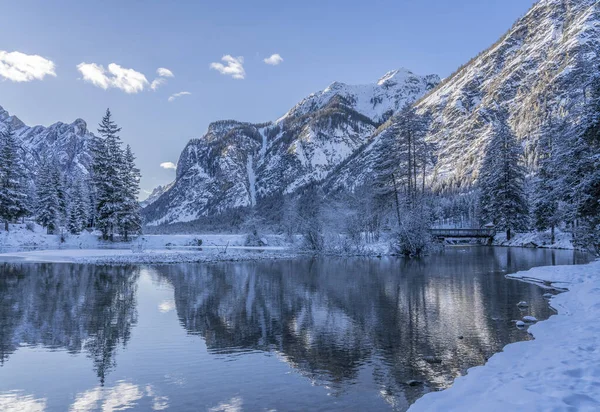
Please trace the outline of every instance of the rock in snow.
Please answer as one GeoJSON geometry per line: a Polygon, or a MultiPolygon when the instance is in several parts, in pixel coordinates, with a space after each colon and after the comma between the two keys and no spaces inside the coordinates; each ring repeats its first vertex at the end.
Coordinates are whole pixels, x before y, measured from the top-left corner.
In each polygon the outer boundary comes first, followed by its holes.
{"type": "Polygon", "coordinates": [[[536,323],[538,321],[537,318],[536,318],[532,316],[525,316],[521,319],[526,323],[536,323]]]}
{"type": "Polygon", "coordinates": [[[525,308],[529,307],[529,304],[528,303],[524,301],[521,301],[516,305],[520,308],[525,308]]]}

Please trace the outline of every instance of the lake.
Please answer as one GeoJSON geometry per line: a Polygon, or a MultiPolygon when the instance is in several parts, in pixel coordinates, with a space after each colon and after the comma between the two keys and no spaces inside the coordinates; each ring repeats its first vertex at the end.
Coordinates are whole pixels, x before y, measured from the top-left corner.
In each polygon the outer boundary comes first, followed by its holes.
{"type": "Polygon", "coordinates": [[[554,314],[538,286],[505,279],[505,274],[544,265],[586,263],[590,258],[572,251],[482,247],[448,247],[444,252],[418,260],[394,259],[332,258],[277,261],[118,267],[68,264],[0,263],[0,410],[49,411],[140,410],[210,411],[311,410],[404,410],[425,393],[446,388],[470,367],[481,364],[509,343],[531,339],[527,331],[517,329],[513,321],[529,314],[543,320],[554,314]],[[521,311],[515,304],[524,300],[531,306],[521,311]]]}

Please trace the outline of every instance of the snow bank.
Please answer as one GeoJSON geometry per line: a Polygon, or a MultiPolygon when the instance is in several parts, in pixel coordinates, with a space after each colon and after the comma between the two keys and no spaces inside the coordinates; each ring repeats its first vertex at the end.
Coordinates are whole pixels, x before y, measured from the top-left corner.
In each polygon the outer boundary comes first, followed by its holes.
{"type": "Polygon", "coordinates": [[[467,375],[456,379],[452,387],[446,390],[425,395],[411,407],[409,411],[565,411],[569,410],[588,411],[600,411],[600,260],[587,265],[542,267],[507,276],[511,278],[532,281],[548,286],[567,287],[569,291],[552,297],[550,303],[559,313],[554,317],[529,327],[536,340],[516,343],[506,346],[504,351],[493,356],[485,365],[469,369],[467,375]]]}
{"type": "Polygon", "coordinates": [[[506,241],[506,232],[498,232],[494,238],[493,245],[501,246],[522,247],[534,247],[558,249],[564,249],[573,250],[572,237],[571,233],[563,232],[557,229],[555,233],[555,242],[551,242],[551,231],[519,233],[513,236],[510,241],[506,241]]]}

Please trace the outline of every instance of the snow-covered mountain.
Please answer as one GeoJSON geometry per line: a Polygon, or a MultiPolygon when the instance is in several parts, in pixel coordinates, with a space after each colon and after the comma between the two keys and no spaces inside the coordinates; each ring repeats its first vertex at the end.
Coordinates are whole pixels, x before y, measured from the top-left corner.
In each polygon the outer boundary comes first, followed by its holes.
{"type": "Polygon", "coordinates": [[[405,69],[391,71],[374,84],[353,86],[335,82],[324,90],[307,97],[276,121],[260,124],[243,123],[231,120],[212,123],[203,138],[191,140],[183,151],[178,162],[176,182],[155,201],[143,210],[149,224],[184,222],[237,207],[255,205],[258,199],[281,193],[289,193],[312,180],[322,181],[345,160],[368,142],[379,125],[402,106],[417,100],[439,83],[437,75],[418,76],[405,69]]]}
{"type": "Polygon", "coordinates": [[[28,127],[18,117],[11,115],[0,106],[0,130],[5,130],[10,125],[21,142],[21,146],[26,154],[26,160],[25,165],[32,171],[36,170],[36,167],[44,157],[53,158],[59,163],[64,171],[70,174],[87,174],[92,161],[89,146],[93,135],[88,131],[86,122],[79,118],[70,124],[58,122],[48,127],[40,126],[28,127]]]}
{"type": "MultiPolygon", "coordinates": [[[[416,103],[418,111],[432,117],[432,128],[427,140],[436,145],[436,165],[429,179],[435,189],[467,189],[476,180],[492,130],[487,114],[500,108],[508,111],[510,124],[524,148],[529,171],[535,171],[537,159],[537,144],[542,124],[559,124],[558,118],[566,116],[570,124],[576,128],[584,113],[590,109],[590,83],[600,75],[600,5],[597,0],[541,0],[500,39],[491,47],[477,56],[444,81],[434,90],[416,103]]],[[[327,180],[328,189],[352,186],[367,181],[372,165],[376,162],[380,139],[376,137],[371,143],[353,156],[327,180]]],[[[386,133],[392,125],[389,121],[379,132],[386,133]]]]}

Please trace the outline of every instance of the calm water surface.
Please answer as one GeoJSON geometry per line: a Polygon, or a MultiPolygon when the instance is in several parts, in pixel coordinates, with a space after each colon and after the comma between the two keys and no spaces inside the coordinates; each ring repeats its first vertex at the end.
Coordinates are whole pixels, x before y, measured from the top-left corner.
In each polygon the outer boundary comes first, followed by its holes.
{"type": "Polygon", "coordinates": [[[330,259],[228,264],[112,267],[66,264],[0,263],[0,410],[36,411],[155,410],[197,411],[278,410],[405,410],[424,393],[445,388],[469,367],[480,364],[508,343],[530,339],[526,331],[517,330],[512,321],[528,314],[544,320],[552,315],[539,287],[505,279],[504,274],[542,265],[583,263],[587,259],[572,252],[507,248],[457,247],[423,260],[381,259],[330,259]],[[531,307],[522,313],[515,304],[524,299],[531,307]]]}

